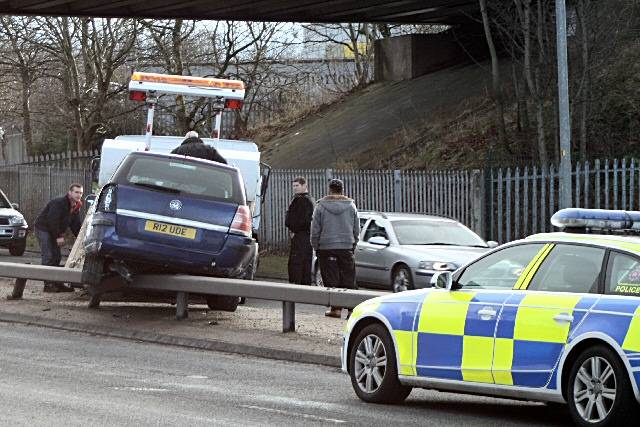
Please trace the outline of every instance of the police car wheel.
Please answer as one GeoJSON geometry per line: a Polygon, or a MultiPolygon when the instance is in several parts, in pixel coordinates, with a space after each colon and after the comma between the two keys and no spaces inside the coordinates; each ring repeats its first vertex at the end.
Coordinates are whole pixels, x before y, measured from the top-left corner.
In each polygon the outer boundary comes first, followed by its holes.
{"type": "Polygon", "coordinates": [[[395,293],[413,289],[413,283],[410,271],[408,267],[404,266],[398,266],[394,271],[392,278],[392,291],[395,293]]]}
{"type": "Polygon", "coordinates": [[[239,303],[239,297],[220,295],[208,295],[206,299],[208,307],[212,310],[235,312],[239,303]]]}
{"type": "Polygon", "coordinates": [[[388,332],[382,324],[372,324],[364,328],[356,337],[349,359],[349,369],[352,385],[359,398],[367,402],[376,403],[399,403],[405,400],[413,388],[400,384],[398,376],[395,350],[388,332]]]}
{"type": "Polygon", "coordinates": [[[631,419],[636,413],[637,405],[626,369],[618,357],[610,348],[603,346],[594,346],[582,352],[573,365],[568,379],[567,398],[570,413],[575,423],[580,426],[606,426],[629,425],[633,423],[631,419]]]}

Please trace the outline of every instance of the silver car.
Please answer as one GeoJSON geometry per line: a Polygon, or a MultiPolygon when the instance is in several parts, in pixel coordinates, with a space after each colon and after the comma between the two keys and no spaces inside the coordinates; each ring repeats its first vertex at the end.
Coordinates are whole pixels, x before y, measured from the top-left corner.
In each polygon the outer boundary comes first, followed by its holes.
{"type": "MultiPolygon", "coordinates": [[[[417,214],[369,212],[359,212],[361,228],[360,240],[355,250],[356,280],[360,286],[388,289],[394,292],[429,287],[431,278],[437,271],[453,271],[468,263],[493,247],[497,246],[497,242],[486,242],[467,227],[455,220],[443,217],[417,214]]],[[[322,280],[318,265],[314,257],[313,269],[316,285],[322,286],[322,280]]]]}

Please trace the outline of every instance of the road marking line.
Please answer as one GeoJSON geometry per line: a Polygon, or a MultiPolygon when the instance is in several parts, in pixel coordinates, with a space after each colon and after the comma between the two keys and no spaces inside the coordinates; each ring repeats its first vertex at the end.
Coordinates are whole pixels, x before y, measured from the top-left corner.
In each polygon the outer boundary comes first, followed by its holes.
{"type": "Polygon", "coordinates": [[[252,409],[267,412],[275,413],[289,416],[300,417],[307,419],[329,422],[337,424],[346,423],[347,421],[343,420],[328,418],[314,415],[283,410],[252,405],[240,405],[240,407],[248,409],[252,409]]]}
{"type": "Polygon", "coordinates": [[[138,391],[159,392],[166,392],[170,390],[166,389],[159,388],[141,387],[113,387],[114,390],[133,391],[138,391]]]}

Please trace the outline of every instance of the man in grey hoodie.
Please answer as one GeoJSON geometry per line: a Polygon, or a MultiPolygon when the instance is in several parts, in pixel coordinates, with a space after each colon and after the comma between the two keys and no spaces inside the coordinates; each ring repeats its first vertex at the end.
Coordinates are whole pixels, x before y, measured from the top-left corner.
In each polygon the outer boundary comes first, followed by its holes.
{"type": "MultiPolygon", "coordinates": [[[[325,286],[332,287],[356,289],[354,251],[359,238],[360,228],[357,209],[353,200],[343,195],[343,182],[338,179],[332,179],[329,184],[329,194],[319,200],[313,214],[311,225],[311,245],[316,252],[323,281],[325,286]]],[[[324,315],[331,317],[341,317],[341,307],[332,307],[324,315]]]]}

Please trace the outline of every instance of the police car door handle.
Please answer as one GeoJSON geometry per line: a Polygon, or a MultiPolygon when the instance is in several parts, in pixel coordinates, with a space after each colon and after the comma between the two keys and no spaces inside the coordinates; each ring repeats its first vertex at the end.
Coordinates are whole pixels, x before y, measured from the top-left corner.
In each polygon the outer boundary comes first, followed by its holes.
{"type": "Polygon", "coordinates": [[[569,322],[567,323],[573,322],[574,318],[573,316],[567,313],[561,313],[554,316],[554,320],[558,322],[569,322]]]}
{"type": "Polygon", "coordinates": [[[496,317],[497,313],[493,308],[489,307],[485,307],[477,312],[482,320],[490,320],[496,317]]]}

